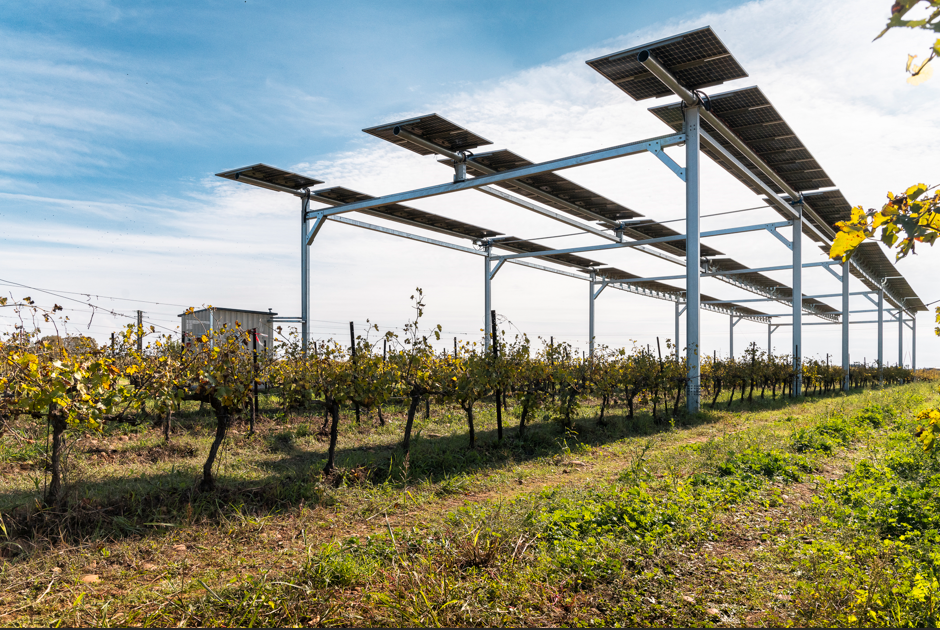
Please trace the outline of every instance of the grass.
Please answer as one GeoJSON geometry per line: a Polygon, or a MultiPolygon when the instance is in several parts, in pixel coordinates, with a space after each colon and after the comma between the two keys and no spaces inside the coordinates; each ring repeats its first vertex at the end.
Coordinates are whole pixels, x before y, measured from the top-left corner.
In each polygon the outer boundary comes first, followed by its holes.
{"type": "Polygon", "coordinates": [[[410,458],[397,449],[404,409],[387,408],[385,428],[366,420],[358,429],[344,413],[338,456],[341,474],[327,481],[317,474],[325,459],[319,415],[282,415],[271,405],[253,436],[239,425],[220,458],[218,493],[201,494],[194,490],[213,426],[194,406],[181,413],[170,446],[148,425],[110,427],[107,435],[72,441],[70,508],[57,513],[36,506],[37,489],[42,489],[42,426],[0,438],[0,554],[0,622],[7,626],[28,625],[747,625],[936,625],[934,574],[940,468],[912,438],[915,412],[937,400],[930,385],[917,384],[802,401],[756,400],[751,410],[735,405],[668,423],[640,414],[631,421],[614,408],[607,426],[596,425],[597,407],[585,405],[569,433],[552,417],[538,416],[519,440],[507,417],[506,438],[497,444],[492,409],[480,410],[478,448],[469,452],[462,411],[434,405],[430,420],[419,416],[410,458]]]}

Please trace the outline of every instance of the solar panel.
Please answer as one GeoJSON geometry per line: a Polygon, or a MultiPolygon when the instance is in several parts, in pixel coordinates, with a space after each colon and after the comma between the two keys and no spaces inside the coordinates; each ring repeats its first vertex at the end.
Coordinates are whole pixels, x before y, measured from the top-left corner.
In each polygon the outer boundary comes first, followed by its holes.
{"type": "MultiPolygon", "coordinates": [[[[773,294],[783,300],[792,300],[794,296],[792,289],[769,277],[759,272],[747,272],[724,276],[728,278],[735,278],[743,280],[750,284],[773,294]]],[[[732,259],[725,258],[721,259],[708,261],[707,267],[711,272],[726,271],[747,271],[748,266],[732,259]]],[[[822,314],[831,314],[839,312],[829,305],[814,298],[803,297],[802,304],[803,308],[822,314]]]]}
{"type": "Polygon", "coordinates": [[[716,85],[732,80],[748,76],[711,28],[707,26],[696,30],[587,61],[589,65],[635,100],[674,95],[672,91],[642,65],[637,59],[637,55],[644,50],[650,51],[653,57],[676,77],[680,84],[691,90],[716,85]]]}
{"type": "Polygon", "coordinates": [[[260,163],[215,174],[217,176],[236,181],[243,175],[263,182],[297,190],[322,184],[322,181],[260,163]]]}
{"type": "MultiPolygon", "coordinates": [[[[568,205],[569,203],[606,218],[610,221],[605,227],[616,228],[618,221],[638,218],[642,215],[600,195],[553,172],[547,172],[522,178],[518,181],[538,189],[542,194],[536,195],[512,181],[501,182],[496,185],[512,192],[540,202],[554,209],[587,221],[592,221],[596,218],[587,213],[577,213],[568,205]]],[[[468,173],[474,176],[484,176],[484,171],[474,167],[474,161],[497,172],[501,172],[532,165],[534,163],[506,149],[474,155],[467,165],[468,173]]],[[[453,161],[445,158],[441,163],[453,167],[453,161]]]]}
{"type": "MultiPolygon", "coordinates": [[[[681,235],[677,231],[658,223],[652,221],[646,224],[632,225],[622,230],[626,236],[638,240],[676,236],[681,235]]],[[[686,240],[680,240],[654,244],[650,246],[681,257],[686,257],[686,240]]],[[[722,252],[700,242],[700,256],[705,257],[721,256],[722,252]]]]}
{"type": "Polygon", "coordinates": [[[454,152],[469,150],[480,146],[492,144],[489,140],[477,135],[434,113],[427,115],[363,129],[364,132],[408,149],[421,155],[429,155],[434,154],[427,149],[394,134],[394,129],[399,126],[409,132],[454,152]]]}
{"type": "MultiPolygon", "coordinates": [[[[800,192],[836,186],[758,87],[755,86],[723,93],[708,97],[711,112],[743,141],[792,188],[800,192]]],[[[701,120],[702,130],[706,132],[763,182],[777,193],[784,191],[724,138],[706,121],[701,120]]],[[[681,103],[673,103],[648,110],[674,130],[681,131],[683,124],[681,103]]],[[[703,145],[702,150],[714,160],[757,194],[761,194],[761,190],[749,180],[739,176],[736,172],[718,153],[703,145]]]]}
{"type": "MultiPolygon", "coordinates": [[[[886,299],[896,307],[900,306],[896,300],[892,299],[890,295],[897,296],[903,303],[903,308],[920,312],[928,310],[916,293],[907,281],[890,261],[877,242],[869,241],[861,243],[853,258],[857,260],[879,279],[885,279],[886,299]]],[[[852,274],[861,280],[871,291],[880,289],[876,284],[868,281],[860,271],[853,265],[851,269],[852,274]]]]}
{"type": "Polygon", "coordinates": [[[567,266],[581,268],[592,268],[601,265],[601,263],[579,256],[570,253],[560,254],[550,254],[554,249],[529,241],[513,237],[509,237],[504,240],[500,240],[493,244],[499,247],[517,253],[546,252],[545,256],[539,256],[539,258],[544,258],[567,266]]]}
{"type": "MultiPolygon", "coordinates": [[[[632,286],[673,296],[682,296],[686,293],[684,289],[676,287],[657,281],[642,281],[640,282],[630,282],[632,286]]],[[[594,270],[599,276],[613,281],[620,280],[636,280],[642,277],[626,271],[612,267],[603,267],[594,270]]],[[[725,304],[728,309],[732,308],[741,315],[761,317],[767,314],[744,306],[732,304],[725,304]]],[[[703,294],[699,296],[702,303],[713,302],[718,300],[708,295],[703,294]]]]}
{"type": "MultiPolygon", "coordinates": [[[[369,209],[361,212],[372,216],[436,231],[447,235],[477,239],[489,238],[503,234],[501,233],[423,211],[400,204],[390,204],[369,209]]],[[[320,197],[344,204],[374,198],[372,196],[342,187],[334,187],[313,192],[312,200],[320,197]]]]}

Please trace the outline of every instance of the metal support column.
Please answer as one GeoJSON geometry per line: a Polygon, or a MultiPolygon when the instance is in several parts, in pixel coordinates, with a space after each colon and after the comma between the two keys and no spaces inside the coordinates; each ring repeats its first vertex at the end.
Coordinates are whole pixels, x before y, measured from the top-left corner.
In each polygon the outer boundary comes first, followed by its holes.
{"type": "Polygon", "coordinates": [[[309,207],[309,191],[302,200],[301,221],[301,341],[302,355],[306,356],[308,348],[309,330],[309,258],[308,235],[308,225],[307,214],[309,207]]]}
{"type": "Polygon", "coordinates": [[[916,370],[916,311],[912,311],[911,316],[912,342],[912,353],[911,370],[916,370]]]}
{"type": "Polygon", "coordinates": [[[879,385],[883,386],[884,382],[883,367],[883,347],[884,333],[883,329],[884,321],[884,289],[882,286],[878,293],[878,315],[877,338],[877,360],[879,385]]]}
{"type": "Polygon", "coordinates": [[[842,356],[843,378],[843,391],[848,391],[850,382],[849,347],[849,329],[850,319],[849,296],[849,283],[851,275],[850,270],[850,263],[847,259],[842,266],[842,356]]]}
{"type": "Polygon", "coordinates": [[[767,353],[768,359],[772,357],[772,324],[768,323],[767,338],[767,353]]]}
{"type": "Polygon", "coordinates": [[[734,357],[734,315],[730,313],[729,318],[729,358],[733,359],[734,357]]]}
{"type": "Polygon", "coordinates": [[[900,308],[897,310],[898,330],[898,366],[903,368],[903,331],[904,327],[902,310],[900,308]]]}
{"type": "Polygon", "coordinates": [[[484,302],[484,329],[485,337],[484,342],[486,351],[489,351],[490,347],[492,330],[490,313],[491,309],[491,255],[492,249],[491,245],[486,245],[486,254],[484,260],[485,277],[484,302]]]}
{"type": "Polygon", "coordinates": [[[687,357],[687,412],[696,414],[700,408],[700,269],[701,265],[700,246],[700,111],[698,105],[684,109],[684,124],[686,136],[686,249],[687,357]]]}
{"type": "Polygon", "coordinates": [[[675,347],[675,354],[677,361],[681,359],[680,348],[680,304],[678,300],[675,303],[675,337],[674,341],[675,347]]]}
{"type": "Polygon", "coordinates": [[[801,202],[794,207],[798,216],[793,219],[792,248],[792,335],[793,379],[791,389],[791,397],[798,397],[802,395],[802,344],[801,340],[802,332],[802,242],[803,220],[803,206],[801,202]]]}
{"type": "Polygon", "coordinates": [[[589,292],[589,349],[588,356],[593,359],[594,351],[595,323],[595,296],[594,292],[596,277],[596,273],[592,271],[590,275],[590,280],[588,284],[589,292]]]}

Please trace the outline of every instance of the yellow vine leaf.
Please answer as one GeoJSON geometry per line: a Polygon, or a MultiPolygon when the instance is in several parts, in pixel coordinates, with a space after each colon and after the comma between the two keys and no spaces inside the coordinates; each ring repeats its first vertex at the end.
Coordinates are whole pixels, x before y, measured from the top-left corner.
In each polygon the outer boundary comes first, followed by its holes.
{"type": "Polygon", "coordinates": [[[837,233],[829,253],[831,259],[840,258],[848,253],[849,255],[865,238],[865,233],[859,230],[841,231],[837,233]]]}

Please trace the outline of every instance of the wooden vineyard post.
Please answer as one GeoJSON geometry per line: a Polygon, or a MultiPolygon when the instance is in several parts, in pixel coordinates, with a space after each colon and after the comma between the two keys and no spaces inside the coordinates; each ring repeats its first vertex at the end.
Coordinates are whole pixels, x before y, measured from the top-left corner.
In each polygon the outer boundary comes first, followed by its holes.
{"type": "MultiPolygon", "coordinates": [[[[354,365],[355,364],[356,358],[356,349],[354,329],[354,322],[350,321],[349,323],[351,344],[351,359],[354,365]]],[[[360,408],[358,402],[354,402],[354,404],[357,426],[360,422],[360,408]]]]}
{"type": "Polygon", "coordinates": [[[255,429],[255,424],[258,413],[258,365],[257,328],[251,329],[252,341],[252,350],[253,354],[252,361],[253,393],[252,404],[252,411],[250,423],[250,433],[254,433],[255,429]]]}
{"type": "MultiPolygon", "coordinates": [[[[501,389],[498,385],[495,391],[496,407],[497,431],[497,437],[500,442],[503,438],[502,415],[502,396],[501,389]]],[[[497,367],[498,357],[498,336],[496,322],[496,314],[495,310],[491,310],[491,316],[492,342],[494,367],[497,367]]]]}

